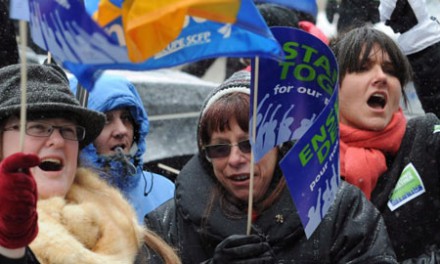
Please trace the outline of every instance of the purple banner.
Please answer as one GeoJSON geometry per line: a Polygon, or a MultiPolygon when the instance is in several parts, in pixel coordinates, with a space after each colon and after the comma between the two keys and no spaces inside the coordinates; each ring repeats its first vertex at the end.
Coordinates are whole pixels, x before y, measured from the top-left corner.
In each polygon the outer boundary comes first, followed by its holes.
{"type": "MultiPolygon", "coordinates": [[[[263,58],[252,62],[252,85],[258,93],[252,90],[251,97],[257,96],[255,142],[252,142],[256,163],[262,158],[269,150],[288,141],[296,143],[280,163],[290,191],[305,229],[307,237],[312,234],[332,203],[339,185],[339,136],[337,94],[338,69],[336,60],[330,48],[320,40],[307,32],[297,29],[285,27],[273,27],[272,32],[282,47],[285,54],[285,60],[279,61],[263,58]]],[[[253,125],[253,117],[250,121],[250,130],[253,125]]],[[[252,103],[252,115],[254,107],[252,103]]]]}

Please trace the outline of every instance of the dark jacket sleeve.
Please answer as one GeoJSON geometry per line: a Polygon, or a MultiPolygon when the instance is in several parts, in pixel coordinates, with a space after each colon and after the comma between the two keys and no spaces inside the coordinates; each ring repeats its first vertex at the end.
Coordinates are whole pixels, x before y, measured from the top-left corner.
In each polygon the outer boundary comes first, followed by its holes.
{"type": "MultiPolygon", "coordinates": [[[[174,211],[174,199],[171,199],[166,202],[145,216],[144,222],[147,228],[152,231],[167,242],[171,247],[175,247],[175,244],[173,244],[174,238],[175,233],[171,234],[171,232],[176,232],[171,229],[175,222],[174,211]]],[[[144,243],[139,252],[135,260],[135,264],[142,264],[146,263],[153,264],[163,264],[163,259],[153,250],[152,250],[144,243]]]]}
{"type": "Polygon", "coordinates": [[[414,85],[419,99],[423,108],[426,113],[431,112],[439,117],[440,115],[440,42],[439,42],[419,52],[408,56],[410,62],[414,72],[414,85]]]}
{"type": "Polygon", "coordinates": [[[358,188],[343,181],[335,202],[334,210],[332,214],[337,219],[336,223],[331,255],[334,254],[333,259],[340,263],[397,263],[395,254],[392,247],[386,228],[384,221],[378,210],[369,202],[358,188]]]}
{"type": "Polygon", "coordinates": [[[145,216],[145,223],[146,227],[156,233],[170,245],[172,246],[176,246],[176,238],[177,233],[176,228],[176,216],[174,198],[172,198],[145,216]]]}
{"type": "Polygon", "coordinates": [[[164,261],[160,255],[150,248],[144,243],[138,253],[135,260],[134,264],[162,264],[165,262],[164,261]]]}
{"type": "Polygon", "coordinates": [[[40,263],[35,256],[32,251],[28,248],[26,248],[25,254],[22,258],[16,259],[11,259],[4,256],[0,254],[0,263],[3,264],[38,264],[40,263]]]}
{"type": "Polygon", "coordinates": [[[425,253],[416,258],[413,258],[402,261],[401,264],[435,264],[440,263],[440,250],[436,245],[432,245],[426,249],[425,253]]]}
{"type": "Polygon", "coordinates": [[[27,264],[27,261],[26,256],[21,257],[23,258],[15,259],[11,259],[4,256],[0,254],[0,263],[5,264],[27,264]]]}

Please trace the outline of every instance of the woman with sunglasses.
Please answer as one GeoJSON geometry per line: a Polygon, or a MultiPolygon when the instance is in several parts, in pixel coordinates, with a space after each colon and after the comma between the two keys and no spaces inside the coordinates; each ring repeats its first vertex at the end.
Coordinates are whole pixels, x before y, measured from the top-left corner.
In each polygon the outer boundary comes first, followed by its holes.
{"type": "Polygon", "coordinates": [[[246,236],[249,183],[251,168],[251,146],[249,142],[249,114],[250,72],[240,70],[211,93],[205,102],[200,115],[197,135],[199,151],[184,167],[176,179],[176,190],[174,198],[146,216],[146,223],[149,228],[155,231],[178,250],[183,263],[352,263],[396,263],[382,219],[377,210],[366,200],[358,189],[348,184],[342,184],[334,205],[313,235],[307,239],[278,163],[289,146],[277,147],[268,152],[254,167],[253,209],[251,234],[246,236]]]}
{"type": "Polygon", "coordinates": [[[23,148],[20,147],[21,68],[17,63],[0,69],[0,168],[0,264],[21,263],[69,264],[134,263],[137,255],[145,252],[140,250],[145,240],[149,249],[154,248],[166,263],[179,263],[178,259],[171,248],[160,239],[148,232],[138,223],[135,211],[118,190],[110,186],[95,173],[79,165],[79,151],[97,137],[104,126],[105,118],[103,114],[81,107],[69,89],[68,81],[63,71],[55,65],[45,65],[31,64],[27,67],[27,98],[26,102],[27,116],[24,127],[23,148]]]}

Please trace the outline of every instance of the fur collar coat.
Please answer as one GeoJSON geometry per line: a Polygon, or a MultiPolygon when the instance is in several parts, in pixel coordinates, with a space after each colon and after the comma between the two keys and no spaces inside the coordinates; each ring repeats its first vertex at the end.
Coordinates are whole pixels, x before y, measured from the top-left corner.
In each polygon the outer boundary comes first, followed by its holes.
{"type": "Polygon", "coordinates": [[[143,240],[144,228],[138,224],[135,212],[119,191],[108,185],[95,174],[84,168],[78,170],[74,183],[65,198],[55,197],[49,199],[39,200],[37,205],[39,220],[39,233],[36,239],[29,246],[42,264],[75,264],[80,263],[85,264],[104,263],[109,264],[118,263],[133,263],[143,240]]]}

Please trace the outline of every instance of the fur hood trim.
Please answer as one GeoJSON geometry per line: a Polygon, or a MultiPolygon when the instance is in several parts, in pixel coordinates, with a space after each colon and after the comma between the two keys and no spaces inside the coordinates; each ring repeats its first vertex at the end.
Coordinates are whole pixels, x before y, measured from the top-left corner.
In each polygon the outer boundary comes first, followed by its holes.
{"type": "Polygon", "coordinates": [[[84,168],[79,168],[73,184],[65,198],[57,197],[37,201],[39,232],[37,238],[29,245],[42,264],[75,264],[79,263],[86,264],[104,263],[109,264],[133,263],[143,240],[145,229],[138,224],[136,215],[133,209],[123,197],[121,193],[101,180],[98,175],[84,168]]]}

